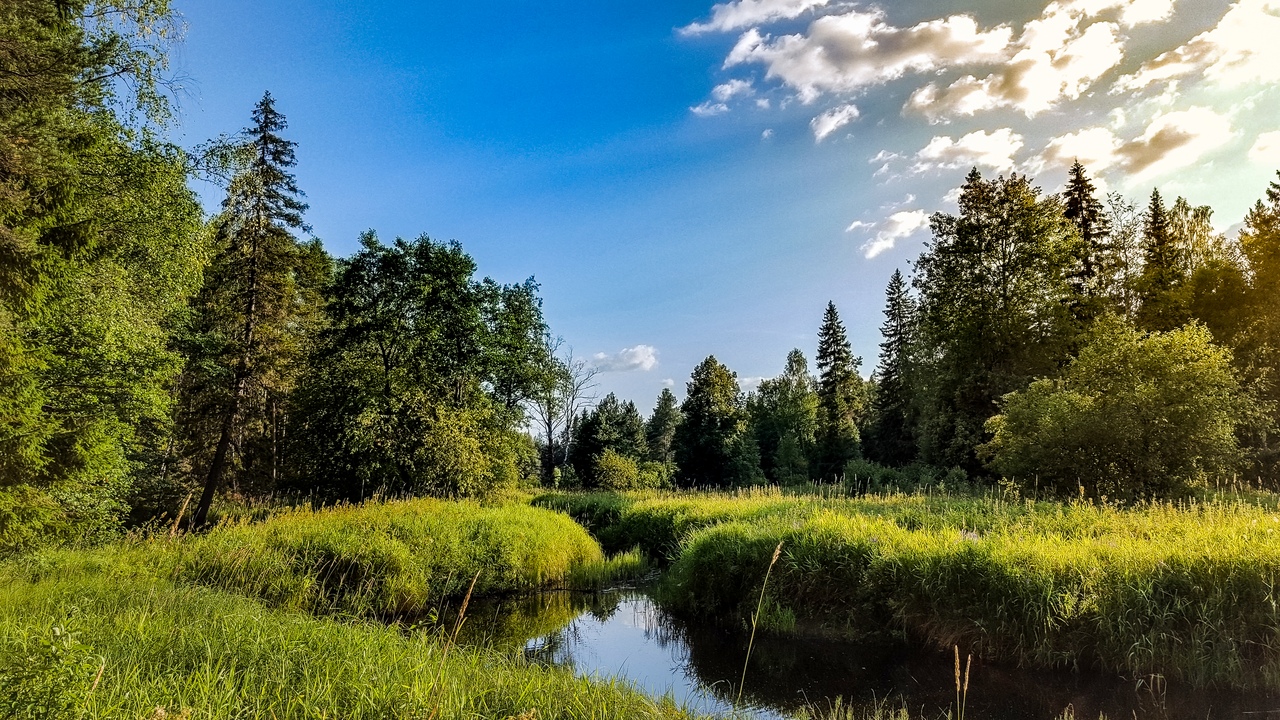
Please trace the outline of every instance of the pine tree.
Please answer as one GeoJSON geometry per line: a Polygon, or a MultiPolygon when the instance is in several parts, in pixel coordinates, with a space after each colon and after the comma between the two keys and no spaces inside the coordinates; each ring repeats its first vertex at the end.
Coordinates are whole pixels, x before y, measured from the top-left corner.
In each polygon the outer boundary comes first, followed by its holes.
{"type": "Polygon", "coordinates": [[[1077,229],[1081,242],[1078,246],[1078,255],[1075,268],[1071,278],[1072,287],[1077,297],[1073,302],[1073,310],[1079,320],[1087,323],[1102,310],[1097,300],[1100,294],[1100,275],[1107,264],[1108,249],[1106,241],[1111,232],[1108,217],[1101,202],[1096,196],[1096,188],[1087,175],[1084,166],[1076,161],[1070,169],[1067,187],[1063,197],[1065,204],[1064,215],[1077,229]]]}
{"type": "Polygon", "coordinates": [[[817,479],[829,479],[840,475],[849,461],[857,457],[859,452],[859,435],[857,425],[864,410],[864,390],[862,380],[858,374],[861,358],[855,357],[834,303],[829,302],[819,333],[817,367],[819,371],[818,394],[819,400],[816,460],[813,470],[817,479]]]}
{"type": "Polygon", "coordinates": [[[880,327],[883,338],[879,363],[875,374],[877,389],[873,404],[873,421],[867,442],[869,455],[876,461],[891,465],[903,465],[915,459],[916,447],[909,417],[911,404],[909,383],[909,367],[915,308],[902,273],[896,269],[886,289],[885,323],[880,327]]]}
{"type": "Polygon", "coordinates": [[[674,461],[672,444],[676,429],[680,422],[681,417],[676,398],[669,388],[664,388],[645,427],[650,462],[669,463],[674,461]]]}
{"type": "Polygon", "coordinates": [[[277,111],[271,93],[266,93],[253,112],[253,126],[246,131],[252,158],[245,169],[232,180],[220,216],[215,220],[218,250],[197,304],[203,338],[218,345],[212,357],[202,358],[201,367],[212,371],[194,381],[213,393],[207,408],[218,438],[204,473],[204,487],[192,521],[198,527],[206,521],[209,508],[231,462],[232,445],[237,435],[276,436],[282,376],[289,365],[292,326],[299,312],[298,293],[295,277],[304,253],[292,231],[308,231],[301,217],[307,206],[298,198],[302,195],[290,170],[296,165],[295,144],[278,134],[288,127],[284,116],[277,111]]]}
{"type": "Polygon", "coordinates": [[[1188,320],[1184,303],[1177,292],[1185,280],[1179,255],[1170,226],[1167,211],[1158,190],[1153,190],[1146,215],[1143,240],[1144,266],[1138,281],[1139,308],[1137,319],[1140,328],[1151,331],[1168,331],[1178,328],[1188,320]]]}

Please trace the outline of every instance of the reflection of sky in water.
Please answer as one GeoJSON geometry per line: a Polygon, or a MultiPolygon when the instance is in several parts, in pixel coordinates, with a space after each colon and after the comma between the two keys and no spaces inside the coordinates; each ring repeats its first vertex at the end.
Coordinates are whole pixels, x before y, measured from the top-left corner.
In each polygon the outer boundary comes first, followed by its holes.
{"type": "MultiPolygon", "coordinates": [[[[615,611],[602,618],[592,613],[584,613],[562,630],[548,637],[530,640],[525,652],[555,664],[571,665],[579,675],[604,679],[619,678],[629,681],[651,696],[658,697],[669,694],[678,703],[695,712],[725,715],[733,710],[731,703],[723,699],[733,694],[728,682],[723,680],[715,689],[702,684],[691,672],[688,646],[664,625],[659,610],[646,597],[630,597],[620,601],[615,611]]],[[[787,717],[773,710],[747,705],[751,717],[772,720],[787,717]]]]}

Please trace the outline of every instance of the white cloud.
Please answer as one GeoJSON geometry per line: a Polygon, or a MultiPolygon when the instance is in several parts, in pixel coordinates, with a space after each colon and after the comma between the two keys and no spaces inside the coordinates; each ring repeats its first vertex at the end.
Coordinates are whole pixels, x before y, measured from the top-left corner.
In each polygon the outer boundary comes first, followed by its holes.
{"type": "Polygon", "coordinates": [[[693,113],[701,117],[709,117],[725,113],[729,111],[727,104],[723,103],[714,103],[709,101],[690,108],[693,113]]]}
{"type": "Polygon", "coordinates": [[[888,24],[883,11],[874,8],[866,11],[854,9],[841,14],[823,16],[811,23],[805,34],[787,35],[774,39],[753,29],[743,34],[725,61],[725,68],[746,63],[761,63],[767,67],[767,77],[776,78],[797,91],[801,101],[811,102],[824,92],[850,92],[891,81],[909,73],[924,73],[955,66],[1004,61],[1012,33],[1008,25],[982,31],[971,16],[957,15],[920,23],[910,27],[899,27],[888,24]]]}
{"type": "Polygon", "coordinates": [[[717,101],[726,102],[731,99],[738,96],[749,96],[754,94],[754,89],[750,82],[739,79],[732,79],[727,82],[717,86],[712,91],[712,95],[717,101]]]}
{"type": "Polygon", "coordinates": [[[762,131],[761,136],[762,140],[768,140],[774,136],[774,130],[771,128],[767,128],[762,131]]]}
{"type": "Polygon", "coordinates": [[[1007,127],[990,132],[975,131],[955,140],[949,136],[936,136],[916,154],[916,164],[912,167],[913,172],[921,173],[939,169],[956,169],[968,166],[983,166],[1001,172],[1011,171],[1014,166],[1013,156],[1024,146],[1024,138],[1007,127]]]}
{"type": "MultiPolygon", "coordinates": [[[[1189,109],[1158,114],[1139,136],[1122,140],[1108,127],[1091,127],[1050,140],[1043,151],[1027,163],[1027,169],[1034,174],[1050,168],[1063,169],[1078,159],[1094,177],[1109,170],[1117,168],[1132,183],[1168,174],[1196,163],[1209,153],[1229,142],[1234,134],[1229,119],[1206,107],[1193,107],[1189,109]]],[[[1280,131],[1273,134],[1280,152],[1280,131]]]]}
{"type": "Polygon", "coordinates": [[[877,224],[859,221],[852,223],[845,232],[863,229],[875,234],[860,248],[869,260],[894,247],[897,241],[910,236],[928,225],[929,217],[922,209],[896,212],[877,224]]]}
{"type": "Polygon", "coordinates": [[[1229,119],[1206,107],[1194,107],[1186,110],[1164,113],[1156,116],[1141,136],[1119,146],[1116,151],[1120,166],[1132,182],[1163,175],[1194,164],[1211,151],[1224,145],[1231,140],[1233,132],[1229,119]]]}
{"type": "Polygon", "coordinates": [[[661,381],[661,385],[666,388],[672,388],[676,385],[676,381],[672,378],[666,378],[661,381]]]}
{"type": "Polygon", "coordinates": [[[1060,136],[1050,140],[1043,151],[1026,164],[1031,174],[1037,174],[1049,169],[1061,170],[1069,167],[1078,160],[1093,177],[1113,167],[1120,161],[1117,150],[1121,142],[1108,127],[1093,127],[1060,136]]]}
{"type": "Polygon", "coordinates": [[[999,68],[982,79],[968,74],[946,87],[931,83],[918,89],[907,102],[906,109],[923,114],[933,120],[955,115],[969,116],[978,112],[1003,107],[1016,109],[1031,117],[1050,109],[1064,100],[1076,99],[1123,59],[1125,38],[1121,32],[1121,25],[1165,17],[1172,8],[1171,0],[1142,0],[1128,4],[1111,0],[1078,0],[1074,2],[1048,4],[1040,17],[1027,23],[1011,49],[1011,55],[999,68]],[[1099,20],[1109,12],[1115,20],[1099,20]]]}
{"type": "Polygon", "coordinates": [[[1165,53],[1145,64],[1134,74],[1123,77],[1116,84],[1112,92],[1128,92],[1189,77],[1201,78],[1224,86],[1237,86],[1250,83],[1274,83],[1280,79],[1280,0],[1240,0],[1230,7],[1215,27],[1198,35],[1180,47],[1165,53]]]}
{"type": "Polygon", "coordinates": [[[854,104],[848,104],[827,111],[814,118],[810,124],[815,136],[815,141],[820,142],[840,128],[850,123],[859,117],[859,110],[854,104]]]}
{"type": "Polygon", "coordinates": [[[752,392],[756,390],[763,381],[770,379],[770,378],[759,376],[751,376],[739,378],[739,386],[742,392],[752,392]]]}
{"type": "Polygon", "coordinates": [[[682,34],[690,35],[716,31],[729,31],[749,27],[768,22],[795,18],[812,9],[827,5],[831,0],[736,0],[732,2],[718,4],[713,7],[710,21],[703,23],[694,23],[681,29],[682,34]]]}
{"type": "Polygon", "coordinates": [[[1280,167],[1280,131],[1273,131],[1260,134],[1249,152],[1248,158],[1254,163],[1271,167],[1280,167]]]}
{"type": "Polygon", "coordinates": [[[630,348],[624,348],[615,354],[597,353],[592,358],[594,365],[602,371],[609,372],[650,371],[658,365],[657,352],[656,348],[650,345],[641,344],[630,348]]]}

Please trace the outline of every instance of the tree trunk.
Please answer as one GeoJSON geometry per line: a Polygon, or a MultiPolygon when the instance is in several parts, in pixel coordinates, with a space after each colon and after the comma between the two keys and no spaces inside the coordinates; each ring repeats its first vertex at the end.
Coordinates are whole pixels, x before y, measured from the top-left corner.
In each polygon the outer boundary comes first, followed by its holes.
{"type": "Polygon", "coordinates": [[[227,463],[234,425],[234,420],[238,407],[239,396],[238,392],[233,398],[229,409],[224,419],[218,443],[206,479],[200,500],[192,520],[192,528],[201,529],[206,523],[209,510],[227,463]]]}

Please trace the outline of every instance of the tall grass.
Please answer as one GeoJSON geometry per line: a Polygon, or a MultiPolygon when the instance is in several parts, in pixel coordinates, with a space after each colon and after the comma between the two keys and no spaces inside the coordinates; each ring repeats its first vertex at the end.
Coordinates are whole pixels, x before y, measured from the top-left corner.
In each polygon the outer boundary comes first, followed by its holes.
{"type": "Polygon", "coordinates": [[[566,670],[543,668],[491,651],[455,647],[447,656],[436,634],[406,634],[402,629],[360,621],[346,621],[266,608],[260,602],[208,588],[178,585],[144,573],[132,573],[119,554],[108,562],[65,553],[44,565],[37,578],[30,567],[0,566],[0,717],[195,718],[214,720],[237,718],[342,718],[351,720],[397,718],[681,718],[687,715],[667,701],[653,701],[624,685],[576,678],[566,670]]]}
{"type": "Polygon", "coordinates": [[[218,588],[261,599],[272,607],[301,609],[313,612],[384,617],[410,616],[429,612],[466,591],[474,576],[476,596],[536,590],[567,585],[599,568],[605,561],[597,543],[579,526],[563,515],[526,505],[481,506],[475,503],[423,499],[316,510],[296,510],[280,513],[261,523],[223,526],[207,534],[151,548],[176,580],[218,588]]]}
{"type": "Polygon", "coordinates": [[[785,549],[769,586],[765,629],[770,617],[794,619],[800,627],[841,634],[856,634],[887,625],[948,650],[958,645],[988,659],[1044,667],[1091,668],[1137,676],[1159,675],[1195,686],[1280,688],[1280,518],[1272,504],[1218,501],[1151,504],[1131,508],[1024,501],[995,495],[960,497],[917,495],[868,496],[863,498],[798,496],[759,491],[739,494],[632,495],[612,500],[541,498],[543,506],[607,504],[615,524],[595,530],[602,538],[629,538],[639,528],[664,528],[654,543],[676,547],[660,599],[676,610],[705,617],[749,616],[772,552],[780,541],[785,549]]]}

